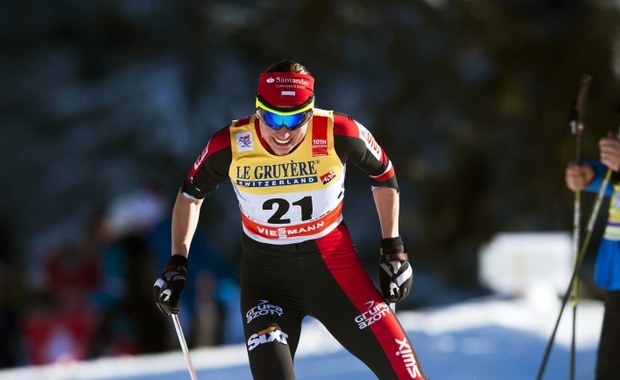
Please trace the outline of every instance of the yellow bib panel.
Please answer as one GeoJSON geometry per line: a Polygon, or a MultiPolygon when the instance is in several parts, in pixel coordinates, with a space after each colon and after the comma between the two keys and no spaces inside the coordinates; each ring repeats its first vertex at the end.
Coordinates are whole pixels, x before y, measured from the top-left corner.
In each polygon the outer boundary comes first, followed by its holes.
{"type": "Polygon", "coordinates": [[[620,184],[614,184],[614,191],[610,199],[610,203],[608,217],[608,221],[605,229],[604,238],[609,240],[613,240],[620,241],[620,184]]]}
{"type": "Polygon", "coordinates": [[[254,116],[250,118],[247,124],[233,125],[230,129],[232,160],[229,171],[229,175],[239,203],[243,229],[246,234],[257,241],[273,244],[290,244],[318,238],[332,231],[342,220],[342,211],[344,192],[345,167],[341,162],[334,148],[333,127],[333,112],[315,109],[313,118],[309,123],[306,137],[294,151],[287,155],[279,156],[273,154],[263,147],[257,134],[257,122],[254,116]]]}

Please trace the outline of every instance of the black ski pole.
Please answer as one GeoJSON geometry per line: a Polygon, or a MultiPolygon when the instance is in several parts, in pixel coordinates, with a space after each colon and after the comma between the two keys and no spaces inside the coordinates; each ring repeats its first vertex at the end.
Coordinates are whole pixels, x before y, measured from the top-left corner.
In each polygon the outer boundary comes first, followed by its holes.
{"type": "MultiPolygon", "coordinates": [[[[563,311],[569,296],[574,288],[574,281],[577,277],[580,240],[581,202],[581,191],[575,192],[573,222],[573,247],[575,262],[575,266],[569,286],[563,297],[560,311],[554,329],[548,342],[538,374],[537,380],[541,380],[550,354],[563,311]]],[[[577,98],[572,102],[570,112],[569,124],[571,131],[576,137],[576,157],[577,163],[581,158],[581,140],[584,130],[583,117],[585,113],[585,101],[592,77],[588,73],[584,73],[581,77],[577,98]]],[[[571,348],[571,380],[573,375],[574,359],[573,351],[571,348]]]]}
{"type": "MultiPolygon", "coordinates": [[[[588,225],[583,243],[576,260],[574,269],[569,282],[569,285],[562,299],[560,311],[553,331],[546,348],[543,360],[538,373],[537,380],[541,380],[552,346],[561,318],[565,306],[568,300],[569,296],[573,294],[574,281],[578,280],[578,275],[593,232],[595,222],[598,216],[598,213],[608,185],[611,177],[611,171],[609,168],[599,190],[593,209],[589,219],[588,225]]],[[[573,335],[575,331],[573,327],[573,335]]]]}
{"type": "Polygon", "coordinates": [[[567,290],[565,292],[561,302],[561,306],[559,314],[557,318],[556,323],[546,348],[542,362],[537,376],[537,380],[541,380],[543,375],[544,371],[562,315],[565,306],[572,291],[574,282],[577,278],[594,229],[594,225],[598,216],[599,210],[611,177],[612,170],[608,168],[606,174],[601,184],[590,216],[584,240],[576,260],[574,269],[571,276],[567,290]]]}
{"type": "MultiPolygon", "coordinates": [[[[571,295],[572,301],[572,331],[571,340],[570,363],[570,373],[569,380],[575,380],[576,344],[576,315],[579,293],[579,270],[576,270],[573,275],[571,295]]],[[[580,88],[575,105],[577,129],[582,132],[577,132],[580,140],[584,129],[584,121],[587,95],[592,78],[588,73],[582,74],[580,88]]],[[[581,264],[580,262],[582,258],[579,249],[579,244],[574,247],[574,253],[575,267],[580,268],[581,264]]],[[[576,200],[579,197],[579,209],[575,213],[579,219],[581,214],[580,205],[581,201],[580,197],[581,191],[575,193],[576,200]]],[[[581,144],[578,140],[577,149],[577,154],[576,159],[578,163],[581,159],[580,148],[581,144]]],[[[575,233],[579,237],[580,230],[579,221],[578,219],[575,233]]],[[[598,215],[598,209],[592,213],[598,215]]],[[[577,236],[576,243],[580,243],[577,236]]]]}

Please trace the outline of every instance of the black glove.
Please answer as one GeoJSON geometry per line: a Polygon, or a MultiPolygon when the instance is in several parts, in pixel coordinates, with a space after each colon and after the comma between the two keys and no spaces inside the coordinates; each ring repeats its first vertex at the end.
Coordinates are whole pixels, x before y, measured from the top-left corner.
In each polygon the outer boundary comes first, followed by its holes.
{"type": "Polygon", "coordinates": [[[381,251],[379,269],[379,277],[382,294],[387,303],[393,303],[397,302],[405,298],[409,294],[412,284],[412,269],[408,261],[408,255],[404,251],[404,246],[400,237],[381,239],[381,251]]]}
{"type": "Polygon", "coordinates": [[[154,284],[154,294],[157,307],[163,312],[170,315],[179,313],[180,309],[178,302],[181,294],[185,286],[188,270],[188,259],[182,255],[172,255],[169,260],[165,269],[161,275],[154,284]]]}

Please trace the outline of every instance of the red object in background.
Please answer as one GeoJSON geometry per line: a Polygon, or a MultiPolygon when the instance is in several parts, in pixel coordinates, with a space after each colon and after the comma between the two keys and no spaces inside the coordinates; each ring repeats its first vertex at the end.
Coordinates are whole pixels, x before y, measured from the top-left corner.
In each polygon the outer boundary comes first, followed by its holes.
{"type": "Polygon", "coordinates": [[[80,250],[81,247],[75,247],[68,245],[60,248],[50,254],[45,266],[46,282],[47,286],[55,290],[67,288],[85,291],[94,289],[100,285],[101,277],[101,266],[100,257],[85,250],[80,250]]]}
{"type": "Polygon", "coordinates": [[[38,365],[65,361],[82,360],[87,358],[90,340],[99,322],[96,314],[86,309],[56,313],[47,311],[43,312],[35,312],[27,316],[21,325],[23,333],[27,359],[30,364],[38,365]]]}

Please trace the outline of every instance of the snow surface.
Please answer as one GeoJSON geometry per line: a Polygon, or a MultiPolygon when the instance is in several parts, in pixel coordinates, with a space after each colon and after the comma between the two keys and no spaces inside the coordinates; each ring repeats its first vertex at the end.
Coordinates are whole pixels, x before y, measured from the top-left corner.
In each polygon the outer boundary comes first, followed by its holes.
{"type": "MultiPolygon", "coordinates": [[[[397,311],[398,316],[411,338],[427,376],[433,380],[469,379],[474,380],[512,380],[535,379],[541,364],[546,346],[560,311],[560,301],[554,292],[538,288],[519,298],[507,299],[499,297],[482,298],[445,306],[415,311],[397,311]]],[[[183,380],[190,379],[183,355],[180,350],[154,355],[117,358],[103,358],[91,361],[67,363],[0,371],[0,379],[21,380],[115,379],[120,380],[183,380]]],[[[308,320],[304,326],[295,364],[297,380],[334,379],[370,380],[376,378],[365,366],[341,347],[316,320],[308,320]]],[[[200,380],[238,380],[251,379],[244,344],[210,348],[191,349],[191,356],[200,380]]],[[[582,300],[578,303],[575,335],[577,344],[576,380],[588,380],[593,378],[594,365],[603,311],[602,303],[594,300],[582,300]]],[[[569,354],[572,335],[572,308],[570,304],[565,308],[543,379],[552,380],[568,378],[570,362],[569,354]]]]}

